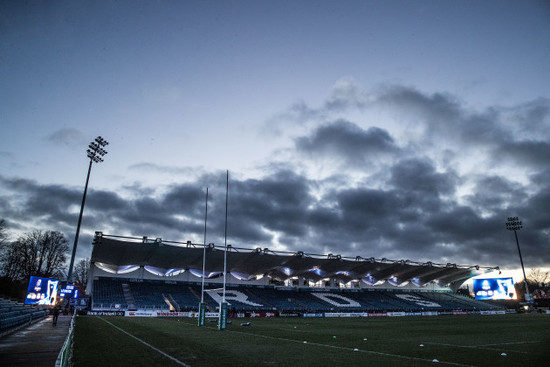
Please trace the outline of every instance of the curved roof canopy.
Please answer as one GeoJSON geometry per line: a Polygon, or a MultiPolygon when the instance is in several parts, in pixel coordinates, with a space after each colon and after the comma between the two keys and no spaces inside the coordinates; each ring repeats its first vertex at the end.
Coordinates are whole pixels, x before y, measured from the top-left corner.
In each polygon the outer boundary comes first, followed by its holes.
{"type": "MultiPolygon", "coordinates": [[[[455,288],[469,278],[496,268],[450,264],[420,263],[407,260],[394,260],[356,257],[349,258],[331,254],[326,255],[272,251],[266,248],[247,249],[228,246],[227,263],[227,271],[239,279],[248,280],[255,279],[259,276],[267,276],[281,281],[295,277],[301,277],[314,281],[330,278],[346,282],[353,280],[361,280],[371,286],[383,280],[395,286],[403,285],[410,282],[420,287],[434,281],[441,286],[455,288]]],[[[169,241],[163,241],[159,238],[151,240],[146,237],[136,238],[104,235],[100,232],[96,232],[91,262],[103,269],[119,274],[143,267],[160,276],[175,275],[187,270],[196,275],[202,276],[204,245],[169,241]]],[[[224,248],[208,244],[206,248],[206,277],[211,278],[223,274],[224,248]]]]}

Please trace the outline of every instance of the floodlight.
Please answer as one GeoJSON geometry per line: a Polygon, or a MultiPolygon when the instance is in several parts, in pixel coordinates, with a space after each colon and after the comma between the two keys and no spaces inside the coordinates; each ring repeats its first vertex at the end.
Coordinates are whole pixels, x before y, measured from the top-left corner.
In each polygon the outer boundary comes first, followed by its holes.
{"type": "Polygon", "coordinates": [[[525,298],[526,302],[532,303],[532,299],[529,291],[527,279],[525,272],[520,246],[517,234],[517,231],[523,229],[522,223],[519,219],[519,217],[507,217],[508,221],[506,223],[506,229],[514,232],[516,242],[524,279],[525,287],[526,291],[525,298]]]}
{"type": "Polygon", "coordinates": [[[89,144],[89,149],[86,150],[87,156],[90,160],[87,175],[80,211],[72,252],[71,259],[68,272],[67,281],[72,281],[72,277],[74,261],[76,250],[78,243],[80,229],[82,218],[87,192],[91,169],[94,162],[99,163],[104,161],[102,157],[107,154],[107,151],[102,148],[109,144],[99,135],[95,140],[89,144]]]}

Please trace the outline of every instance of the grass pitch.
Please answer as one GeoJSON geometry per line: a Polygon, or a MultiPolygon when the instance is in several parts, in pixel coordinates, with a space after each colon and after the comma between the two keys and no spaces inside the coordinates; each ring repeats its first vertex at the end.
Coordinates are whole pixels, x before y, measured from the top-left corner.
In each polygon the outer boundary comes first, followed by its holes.
{"type": "Polygon", "coordinates": [[[207,323],[206,327],[198,328],[196,319],[102,317],[82,316],[76,318],[73,360],[74,366],[189,366],[193,367],[214,366],[426,366],[442,365],[447,366],[515,366],[548,365],[550,358],[550,314],[519,314],[515,315],[487,315],[375,318],[319,318],[233,319],[226,331],[218,331],[215,323],[207,323]],[[241,327],[239,323],[251,321],[251,327],[241,327]]]}

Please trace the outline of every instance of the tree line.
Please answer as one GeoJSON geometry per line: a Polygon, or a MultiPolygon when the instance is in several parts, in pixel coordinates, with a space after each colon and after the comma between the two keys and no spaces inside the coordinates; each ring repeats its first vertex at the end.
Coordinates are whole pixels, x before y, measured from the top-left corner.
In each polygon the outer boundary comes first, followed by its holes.
{"type": "MultiPolygon", "coordinates": [[[[48,231],[36,230],[21,235],[14,240],[10,242],[5,219],[0,219],[0,295],[16,298],[24,298],[27,283],[31,276],[35,276],[65,280],[67,275],[66,263],[69,252],[69,243],[64,234],[58,231],[46,230],[48,231]]],[[[90,261],[89,259],[83,259],[76,264],[73,272],[75,282],[83,285],[87,284],[87,279],[90,261]]]]}

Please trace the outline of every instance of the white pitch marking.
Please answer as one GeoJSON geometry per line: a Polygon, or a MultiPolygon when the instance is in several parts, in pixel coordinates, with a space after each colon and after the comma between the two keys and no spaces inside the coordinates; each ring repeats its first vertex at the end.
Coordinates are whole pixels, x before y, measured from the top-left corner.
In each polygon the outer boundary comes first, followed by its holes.
{"type": "Polygon", "coordinates": [[[152,349],[166,357],[181,365],[185,367],[191,367],[191,366],[171,356],[157,348],[137,337],[131,334],[117,326],[106,320],[101,317],[97,317],[100,319],[105,322],[109,324],[113,327],[125,334],[131,337],[152,349]]]}
{"type": "MultiPolygon", "coordinates": [[[[482,346],[484,345],[474,346],[463,345],[453,344],[444,343],[430,342],[422,342],[425,344],[439,345],[444,346],[460,348],[477,349],[486,350],[497,351],[501,351],[501,349],[497,348],[489,348],[482,346]]],[[[491,344],[486,344],[486,346],[498,346],[503,345],[518,344],[537,343],[539,342],[519,342],[515,343],[511,343],[491,344]]],[[[528,352],[518,351],[511,351],[517,353],[528,354],[528,352]]]]}
{"type": "MultiPolygon", "coordinates": [[[[358,349],[356,352],[379,355],[390,357],[403,359],[410,360],[415,360],[428,362],[432,362],[434,360],[425,359],[416,357],[412,357],[394,354],[365,350],[358,349]]],[[[284,341],[296,343],[300,343],[300,341],[291,339],[268,336],[267,335],[255,334],[239,331],[232,330],[228,330],[229,332],[248,335],[249,336],[284,341]]],[[[307,342],[308,345],[318,346],[323,347],[351,351],[355,351],[354,348],[342,347],[337,346],[318,343],[311,342],[307,342]]],[[[440,361],[438,362],[444,365],[447,365],[463,367],[473,367],[475,366],[451,362],[444,362],[440,361]]],[[[301,343],[306,343],[305,341],[301,343]]]]}
{"type": "Polygon", "coordinates": [[[485,344],[474,346],[476,347],[495,346],[505,345],[524,344],[530,344],[541,343],[538,341],[526,341],[522,342],[511,342],[501,343],[485,344]]]}

